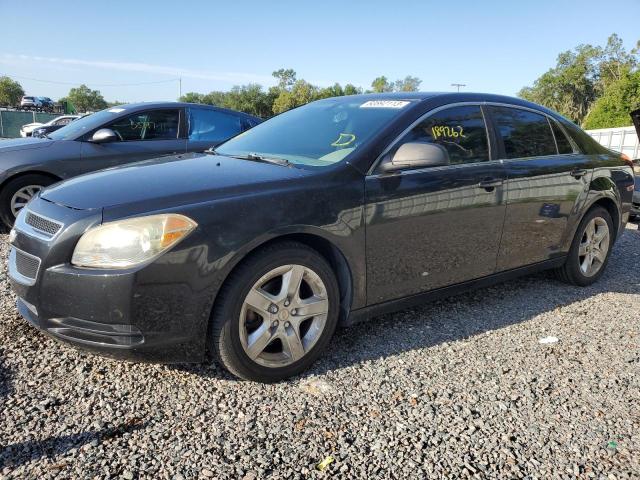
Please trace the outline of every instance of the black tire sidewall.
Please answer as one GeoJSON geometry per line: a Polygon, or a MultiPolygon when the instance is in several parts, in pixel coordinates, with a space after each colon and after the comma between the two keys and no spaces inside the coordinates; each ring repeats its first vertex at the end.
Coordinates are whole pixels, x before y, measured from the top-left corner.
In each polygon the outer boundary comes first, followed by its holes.
{"type": "Polygon", "coordinates": [[[21,176],[7,182],[0,192],[0,218],[5,225],[9,227],[13,225],[15,218],[11,210],[11,200],[14,194],[20,189],[29,185],[38,185],[45,187],[55,183],[55,180],[47,176],[35,174],[31,174],[27,175],[21,176]]]}
{"type": "Polygon", "coordinates": [[[262,254],[254,256],[247,261],[225,288],[225,296],[215,316],[213,328],[220,328],[220,333],[217,344],[212,345],[216,350],[222,363],[233,373],[245,379],[271,383],[296,375],[307,369],[319,357],[330,341],[338,323],[340,295],[336,278],[329,264],[319,254],[307,247],[282,246],[283,248],[270,249],[262,254]],[[247,356],[241,344],[239,319],[244,299],[255,283],[266,273],[285,264],[298,264],[309,268],[319,275],[325,286],[329,302],[329,310],[324,330],[315,345],[302,359],[288,366],[275,368],[266,367],[256,363],[247,356]]]}
{"type": "Polygon", "coordinates": [[[601,207],[595,207],[588,212],[583,218],[576,232],[566,264],[567,273],[571,281],[577,285],[582,286],[587,286],[592,284],[598,280],[604,273],[609,261],[614,242],[615,234],[612,218],[607,210],[601,207]],[[580,269],[579,254],[579,247],[587,225],[592,219],[597,217],[601,217],[606,221],[609,228],[609,236],[610,234],[609,246],[604,263],[596,274],[592,276],[585,276],[580,269]]]}

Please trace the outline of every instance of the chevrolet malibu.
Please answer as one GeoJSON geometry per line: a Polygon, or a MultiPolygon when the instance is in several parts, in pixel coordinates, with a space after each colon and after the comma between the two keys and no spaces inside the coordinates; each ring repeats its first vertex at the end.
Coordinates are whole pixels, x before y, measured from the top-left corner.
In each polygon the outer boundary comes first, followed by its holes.
{"type": "Polygon", "coordinates": [[[9,273],[21,315],[38,329],[77,346],[124,359],[167,362],[202,361],[212,356],[235,375],[255,381],[273,382],[295,375],[309,367],[329,344],[337,325],[349,324],[379,314],[544,269],[552,269],[567,283],[586,287],[603,275],[613,246],[629,217],[634,181],[632,166],[619,155],[601,147],[578,127],[552,111],[520,99],[482,94],[403,93],[344,97],[321,100],[283,113],[222,144],[214,151],[146,161],[75,178],[40,192],[19,214],[10,238],[9,273]]]}

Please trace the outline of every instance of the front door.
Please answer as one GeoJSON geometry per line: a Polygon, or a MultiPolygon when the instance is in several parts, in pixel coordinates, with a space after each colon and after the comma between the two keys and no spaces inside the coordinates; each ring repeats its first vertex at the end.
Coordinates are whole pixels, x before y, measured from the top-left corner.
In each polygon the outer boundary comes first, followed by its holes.
{"type": "Polygon", "coordinates": [[[120,141],[108,143],[96,144],[86,141],[82,143],[80,164],[78,168],[83,169],[75,174],[117,166],[124,164],[169,155],[186,153],[186,139],[180,133],[180,109],[158,109],[139,112],[118,119],[104,127],[114,130],[120,141]]]}
{"type": "Polygon", "coordinates": [[[487,126],[482,108],[476,104],[446,108],[429,115],[421,121],[392,148],[388,155],[392,155],[402,143],[419,141],[439,144],[448,151],[450,165],[390,174],[374,173],[366,178],[366,239],[368,303],[374,304],[415,294],[492,274],[495,270],[505,212],[504,182],[506,174],[500,161],[493,161],[487,126]]]}

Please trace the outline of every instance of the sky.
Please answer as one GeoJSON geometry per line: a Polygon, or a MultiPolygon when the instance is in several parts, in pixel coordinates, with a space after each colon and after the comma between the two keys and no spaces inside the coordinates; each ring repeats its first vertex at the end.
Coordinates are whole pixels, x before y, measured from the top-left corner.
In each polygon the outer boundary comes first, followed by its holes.
{"type": "Polygon", "coordinates": [[[181,80],[182,92],[226,90],[237,84],[259,83],[267,87],[275,83],[271,72],[280,68],[293,68],[299,77],[319,86],[350,83],[367,88],[375,77],[385,74],[391,81],[410,75],[420,77],[422,91],[452,91],[452,83],[467,84],[462,90],[513,95],[555,65],[557,54],[583,43],[603,46],[611,33],[618,33],[630,50],[640,38],[640,0],[596,1],[587,0],[485,1],[458,0],[430,1],[325,0],[321,2],[295,1],[176,1],[154,0],[94,2],[86,1],[30,1],[28,5],[14,0],[0,0],[0,76],[8,75],[21,83],[27,94],[60,98],[72,87],[83,83],[100,91],[108,101],[177,100],[181,80]]]}

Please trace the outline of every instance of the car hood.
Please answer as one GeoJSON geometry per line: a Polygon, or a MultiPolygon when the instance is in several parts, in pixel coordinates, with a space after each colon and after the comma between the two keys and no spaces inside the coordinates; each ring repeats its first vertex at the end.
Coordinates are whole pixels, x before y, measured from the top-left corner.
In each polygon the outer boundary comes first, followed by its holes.
{"type": "Polygon", "coordinates": [[[94,209],[136,204],[138,207],[143,204],[154,210],[207,201],[224,196],[235,195],[248,191],[255,191],[257,184],[272,182],[286,181],[311,174],[309,170],[250,161],[215,155],[194,153],[154,159],[76,177],[43,191],[41,197],[48,201],[76,209],[94,209]]]}
{"type": "Polygon", "coordinates": [[[0,154],[14,151],[19,150],[26,150],[31,149],[46,148],[52,146],[56,141],[51,140],[47,139],[35,138],[21,138],[19,139],[15,139],[3,141],[0,142],[0,154]]]}

